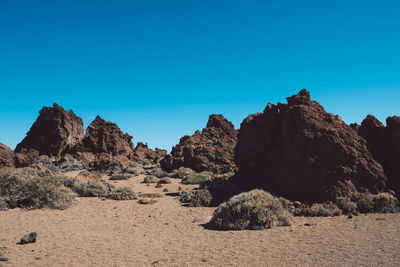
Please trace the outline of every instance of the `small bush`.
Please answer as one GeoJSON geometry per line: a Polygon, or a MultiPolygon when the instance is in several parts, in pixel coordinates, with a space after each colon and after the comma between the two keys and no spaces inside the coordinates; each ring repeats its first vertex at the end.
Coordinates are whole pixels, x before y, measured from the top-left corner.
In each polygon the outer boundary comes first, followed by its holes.
{"type": "Polygon", "coordinates": [[[36,149],[28,148],[30,149],[22,148],[21,151],[21,153],[25,155],[27,157],[28,157],[31,162],[32,162],[39,157],[39,153],[36,149]]]}
{"type": "Polygon", "coordinates": [[[12,203],[13,207],[17,206],[29,209],[47,208],[56,209],[65,209],[69,207],[76,195],[68,188],[64,186],[66,178],[49,175],[42,173],[39,176],[38,171],[28,168],[14,169],[16,170],[2,169],[0,171],[0,196],[6,203],[12,203]]]}
{"type": "Polygon", "coordinates": [[[181,183],[186,184],[200,184],[210,179],[205,175],[197,173],[194,173],[189,175],[181,181],[183,182],[181,183]]]}
{"type": "Polygon", "coordinates": [[[209,224],[212,227],[219,229],[223,229],[240,230],[247,229],[270,228],[280,226],[287,226],[291,224],[292,216],[288,210],[284,209],[280,200],[269,193],[258,189],[250,191],[234,196],[227,201],[218,206],[209,224]]]}
{"type": "Polygon", "coordinates": [[[335,203],[343,212],[347,214],[351,214],[351,213],[355,214],[357,210],[357,204],[346,197],[338,197],[335,202],[335,203]]]}
{"type": "Polygon", "coordinates": [[[71,188],[73,191],[77,193],[79,197],[107,197],[108,195],[107,189],[104,185],[94,182],[86,182],[75,179],[72,179],[67,182],[67,186],[71,188]]]}
{"type": "Polygon", "coordinates": [[[322,204],[313,204],[310,209],[310,213],[309,216],[316,217],[324,217],[333,216],[332,212],[322,204]]]}
{"type": "Polygon", "coordinates": [[[172,183],[171,179],[168,177],[165,177],[161,178],[158,182],[158,184],[168,184],[172,183]]]}
{"type": "Polygon", "coordinates": [[[109,180],[129,180],[127,179],[131,178],[131,176],[126,174],[115,174],[117,175],[112,175],[109,180]]]}
{"type": "Polygon", "coordinates": [[[167,177],[169,174],[161,169],[162,168],[155,168],[155,169],[151,171],[151,175],[156,176],[158,178],[160,178],[167,177]]]}
{"type": "Polygon", "coordinates": [[[149,175],[150,176],[146,176],[143,181],[143,183],[157,183],[159,180],[157,177],[149,175]]]}
{"type": "Polygon", "coordinates": [[[110,198],[116,200],[132,200],[137,199],[137,197],[134,191],[127,187],[121,187],[123,188],[118,188],[114,191],[111,193],[110,198]]]}
{"type": "Polygon", "coordinates": [[[373,212],[374,210],[374,195],[370,193],[360,193],[356,198],[355,200],[359,211],[363,213],[373,212]]]}
{"type": "Polygon", "coordinates": [[[148,199],[144,198],[142,199],[141,199],[137,202],[140,204],[153,204],[157,202],[157,201],[153,199],[148,199]]]}
{"type": "Polygon", "coordinates": [[[194,193],[193,191],[189,191],[189,192],[184,191],[180,193],[180,197],[179,201],[183,203],[190,203],[192,200],[192,196],[193,198],[194,193]]]}
{"type": "Polygon", "coordinates": [[[394,196],[388,193],[380,193],[374,196],[374,208],[375,212],[395,212],[396,210],[396,206],[398,202],[397,198],[394,196]]]}

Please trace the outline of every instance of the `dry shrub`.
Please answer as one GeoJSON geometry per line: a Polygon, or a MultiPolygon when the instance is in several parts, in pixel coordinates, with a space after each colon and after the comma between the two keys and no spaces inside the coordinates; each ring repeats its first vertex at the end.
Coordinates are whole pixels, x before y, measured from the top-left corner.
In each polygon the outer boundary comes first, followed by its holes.
{"type": "Polygon", "coordinates": [[[183,203],[190,203],[194,194],[194,191],[190,191],[188,192],[184,191],[180,193],[180,197],[179,201],[183,203]]]}
{"type": "Polygon", "coordinates": [[[353,213],[354,215],[357,211],[357,204],[350,199],[346,197],[338,197],[335,202],[335,203],[344,213],[349,214],[353,213]]]}
{"type": "Polygon", "coordinates": [[[206,175],[199,173],[194,173],[189,175],[181,181],[183,182],[181,183],[186,184],[200,184],[208,180],[209,180],[210,177],[206,175]]]}
{"type": "Polygon", "coordinates": [[[131,178],[131,176],[127,174],[114,174],[116,175],[112,175],[109,180],[129,180],[127,179],[131,178]]]}
{"type": "Polygon", "coordinates": [[[134,191],[127,187],[120,187],[122,188],[118,188],[110,194],[110,198],[116,200],[132,200],[137,199],[137,197],[134,191]]]}
{"type": "Polygon", "coordinates": [[[148,199],[144,198],[142,199],[141,199],[137,202],[140,204],[153,204],[157,202],[157,201],[153,199],[148,199]]]}
{"type": "Polygon", "coordinates": [[[69,207],[76,195],[68,188],[64,186],[65,177],[53,176],[41,171],[28,168],[22,168],[13,170],[7,169],[0,169],[0,197],[11,206],[17,206],[29,209],[47,208],[56,209],[65,209],[69,207]]]}
{"type": "Polygon", "coordinates": [[[71,188],[73,191],[77,193],[79,197],[106,197],[108,196],[108,192],[106,187],[100,183],[88,181],[88,182],[83,181],[76,179],[72,179],[68,181],[67,182],[67,186],[71,188]]]}
{"type": "Polygon", "coordinates": [[[357,204],[358,210],[363,213],[373,212],[374,210],[374,195],[370,193],[360,193],[356,198],[355,196],[355,200],[357,204]]]}
{"type": "Polygon", "coordinates": [[[143,181],[143,183],[149,183],[147,184],[152,183],[156,183],[160,180],[156,177],[151,175],[147,176],[146,176],[143,181]]]}
{"type": "Polygon", "coordinates": [[[172,183],[171,179],[168,177],[165,177],[161,178],[158,182],[158,184],[168,184],[172,183]]]}
{"type": "Polygon", "coordinates": [[[283,207],[281,201],[269,193],[258,189],[257,189],[234,196],[227,201],[218,206],[208,226],[218,229],[235,230],[269,228],[280,226],[286,226],[290,225],[293,217],[288,210],[283,207]]]}

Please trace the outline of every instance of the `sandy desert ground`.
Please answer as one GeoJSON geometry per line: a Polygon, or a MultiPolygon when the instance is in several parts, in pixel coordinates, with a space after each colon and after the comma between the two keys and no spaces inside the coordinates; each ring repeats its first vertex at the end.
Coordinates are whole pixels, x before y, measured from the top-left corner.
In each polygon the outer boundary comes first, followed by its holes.
{"type": "Polygon", "coordinates": [[[182,206],[177,197],[169,194],[178,192],[178,187],[191,188],[180,184],[174,178],[172,183],[159,188],[142,184],[143,175],[126,181],[112,182],[117,186],[130,186],[137,192],[159,192],[163,194],[157,203],[149,205],[138,204],[137,200],[127,201],[104,200],[100,198],[78,198],[73,206],[63,211],[46,209],[29,211],[18,209],[0,212],[0,246],[8,247],[4,255],[9,258],[9,262],[0,262],[0,266],[233,266],[396,266],[400,266],[400,214],[373,214],[356,216],[349,220],[346,216],[323,218],[296,218],[292,226],[259,231],[215,231],[206,229],[201,225],[208,221],[215,208],[192,208],[182,206]],[[16,244],[22,236],[33,231],[38,233],[37,243],[23,245],[16,244]],[[164,188],[168,189],[169,193],[163,193],[164,188]]]}

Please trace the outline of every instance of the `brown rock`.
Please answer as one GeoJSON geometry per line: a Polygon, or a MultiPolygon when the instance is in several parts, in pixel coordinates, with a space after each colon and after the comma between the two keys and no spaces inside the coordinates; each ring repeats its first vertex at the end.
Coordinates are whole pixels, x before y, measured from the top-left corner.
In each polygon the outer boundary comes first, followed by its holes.
{"type": "Polygon", "coordinates": [[[190,206],[193,207],[207,207],[211,206],[211,201],[212,203],[213,198],[209,190],[205,189],[202,189],[198,190],[194,190],[191,199],[190,206]]]}
{"type": "Polygon", "coordinates": [[[131,140],[133,137],[126,133],[124,134],[116,124],[111,122],[106,121],[99,116],[97,116],[95,120],[87,127],[86,134],[82,142],[82,145],[79,150],[83,152],[102,153],[106,153],[114,155],[123,155],[128,156],[132,154],[134,149],[133,144],[131,140]]]}
{"type": "Polygon", "coordinates": [[[14,154],[12,150],[7,146],[1,143],[0,144],[0,168],[8,167],[9,168],[13,168],[15,167],[14,162],[14,154]]]}
{"type": "Polygon", "coordinates": [[[31,162],[30,163],[30,159],[28,157],[21,153],[15,153],[14,161],[15,163],[15,167],[19,168],[22,167],[29,167],[31,162]]]}
{"type": "Polygon", "coordinates": [[[106,153],[99,153],[94,155],[94,159],[90,164],[90,165],[93,169],[98,170],[104,171],[109,170],[116,168],[120,169],[121,170],[125,169],[131,166],[132,162],[127,156],[123,155],[118,155],[114,156],[110,154],[106,153]]]}
{"type": "Polygon", "coordinates": [[[132,155],[132,159],[136,161],[139,161],[144,159],[155,160],[160,159],[166,156],[167,152],[168,151],[157,148],[154,150],[148,148],[147,144],[143,144],[142,142],[139,142],[136,147],[132,155]]]}
{"type": "Polygon", "coordinates": [[[260,188],[291,199],[303,201],[318,201],[333,200],[339,195],[347,196],[359,191],[369,191],[376,193],[384,188],[386,179],[381,165],[373,159],[367,148],[366,142],[348,125],[343,122],[340,117],[326,112],[323,107],[316,102],[310,100],[309,92],[304,89],[298,94],[288,98],[288,104],[268,104],[263,113],[252,114],[242,122],[236,149],[236,158],[240,174],[232,179],[243,190],[255,188],[260,188]]]}
{"type": "Polygon", "coordinates": [[[166,156],[160,163],[163,169],[169,172],[180,167],[189,167],[197,172],[208,171],[219,173],[225,173],[230,171],[234,171],[237,169],[234,161],[234,148],[237,142],[237,132],[234,128],[233,124],[227,120],[221,115],[211,115],[206,127],[201,132],[197,131],[191,136],[185,136],[180,139],[180,143],[173,148],[171,154],[166,156]]]}
{"type": "Polygon", "coordinates": [[[400,194],[400,116],[387,117],[386,121],[387,125],[386,127],[372,115],[368,115],[363,121],[358,132],[367,141],[368,147],[374,158],[382,164],[385,173],[388,179],[387,183],[388,187],[400,194]]]}
{"type": "Polygon", "coordinates": [[[59,156],[74,149],[82,140],[84,136],[83,125],[82,119],[75,115],[72,110],[68,111],[64,110],[64,108],[54,103],[53,107],[43,107],[39,116],[22,142],[17,145],[16,152],[21,152],[22,148],[29,149],[35,149],[41,154],[53,156],[59,156]]]}

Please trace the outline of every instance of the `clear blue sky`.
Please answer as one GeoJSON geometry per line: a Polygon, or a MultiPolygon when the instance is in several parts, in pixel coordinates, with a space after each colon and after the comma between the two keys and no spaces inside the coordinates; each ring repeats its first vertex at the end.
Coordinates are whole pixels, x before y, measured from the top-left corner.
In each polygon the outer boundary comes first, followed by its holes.
{"type": "Polygon", "coordinates": [[[148,142],[149,146],[169,149],[184,135],[204,127],[210,114],[221,113],[239,127],[242,120],[251,113],[262,111],[267,103],[284,102],[286,97],[294,94],[303,88],[309,89],[313,99],[319,101],[328,111],[339,115],[348,123],[359,122],[368,114],[373,114],[383,121],[388,115],[400,114],[400,1],[350,1],[306,1],[234,1],[204,0],[160,1],[82,0],[36,1],[0,0],[0,141],[13,148],[26,134],[42,106],[48,106],[56,102],[82,117],[86,127],[98,114],[107,120],[116,122],[122,130],[134,136],[134,141],[148,142]]]}

